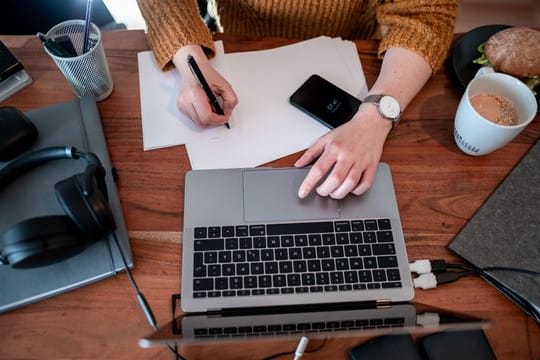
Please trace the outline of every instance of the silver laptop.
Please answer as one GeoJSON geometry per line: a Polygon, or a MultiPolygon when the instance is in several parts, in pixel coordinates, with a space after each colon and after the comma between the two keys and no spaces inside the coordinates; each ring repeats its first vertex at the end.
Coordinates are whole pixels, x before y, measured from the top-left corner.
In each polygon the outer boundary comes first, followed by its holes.
{"type": "Polygon", "coordinates": [[[411,300],[414,294],[400,218],[389,166],[380,163],[372,189],[360,196],[351,195],[341,200],[320,197],[314,193],[304,199],[298,199],[297,190],[309,169],[283,168],[257,168],[189,171],[186,175],[184,212],[184,230],[182,264],[182,311],[187,312],[214,312],[229,309],[354,302],[366,302],[384,304],[411,300]]]}

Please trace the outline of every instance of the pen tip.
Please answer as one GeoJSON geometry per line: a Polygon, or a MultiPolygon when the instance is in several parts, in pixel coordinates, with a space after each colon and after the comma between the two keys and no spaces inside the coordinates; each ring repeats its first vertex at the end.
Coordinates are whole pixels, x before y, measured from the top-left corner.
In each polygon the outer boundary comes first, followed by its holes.
{"type": "Polygon", "coordinates": [[[230,127],[229,123],[225,123],[225,125],[229,130],[230,128],[230,127]]]}

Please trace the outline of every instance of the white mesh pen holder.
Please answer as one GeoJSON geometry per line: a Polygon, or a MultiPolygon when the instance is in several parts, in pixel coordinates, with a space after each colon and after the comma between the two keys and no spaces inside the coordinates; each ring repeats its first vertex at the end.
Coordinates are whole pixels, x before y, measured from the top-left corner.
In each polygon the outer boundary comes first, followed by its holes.
{"type": "Polygon", "coordinates": [[[96,101],[102,100],[109,96],[113,89],[113,83],[101,39],[101,34],[99,28],[94,24],[90,24],[88,39],[88,51],[84,53],[85,25],[85,20],[70,20],[57,24],[44,36],[55,41],[63,40],[63,44],[65,44],[66,39],[70,40],[75,52],[74,56],[59,56],[46,46],[44,47],[46,52],[50,55],[71,86],[78,97],[82,97],[91,95],[95,97],[96,101]]]}

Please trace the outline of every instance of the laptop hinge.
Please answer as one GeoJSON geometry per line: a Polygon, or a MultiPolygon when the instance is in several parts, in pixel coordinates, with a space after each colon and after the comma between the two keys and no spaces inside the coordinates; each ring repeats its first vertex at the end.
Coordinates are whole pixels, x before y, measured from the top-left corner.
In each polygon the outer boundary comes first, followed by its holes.
{"type": "Polygon", "coordinates": [[[390,299],[378,299],[380,300],[376,300],[376,303],[377,307],[386,306],[391,306],[392,304],[390,299]]]}
{"type": "Polygon", "coordinates": [[[206,313],[205,314],[209,317],[217,317],[222,315],[222,309],[208,309],[206,313]]]}

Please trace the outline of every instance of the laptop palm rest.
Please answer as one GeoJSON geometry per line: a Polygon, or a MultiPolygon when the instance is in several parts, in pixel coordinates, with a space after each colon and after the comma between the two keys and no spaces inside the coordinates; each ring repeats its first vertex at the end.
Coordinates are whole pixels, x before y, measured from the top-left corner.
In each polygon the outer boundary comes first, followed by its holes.
{"type": "Polygon", "coordinates": [[[282,221],[315,220],[335,219],[339,217],[339,202],[332,198],[318,196],[314,190],[304,199],[300,199],[297,194],[300,185],[310,169],[247,169],[243,171],[243,181],[244,221],[249,222],[282,221]]]}

